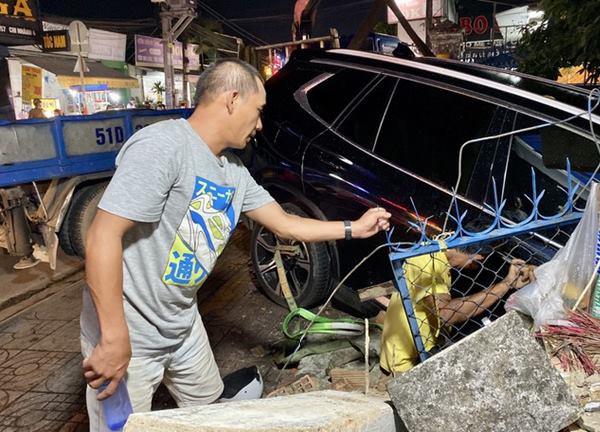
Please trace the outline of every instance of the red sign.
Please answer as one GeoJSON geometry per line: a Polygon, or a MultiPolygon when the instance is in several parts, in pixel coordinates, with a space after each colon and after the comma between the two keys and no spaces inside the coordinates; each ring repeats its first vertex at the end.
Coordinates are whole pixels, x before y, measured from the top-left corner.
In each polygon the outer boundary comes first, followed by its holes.
{"type": "Polygon", "coordinates": [[[480,15],[475,17],[465,16],[459,18],[459,22],[464,31],[467,36],[471,35],[473,33],[480,35],[489,32],[489,23],[487,17],[483,15],[480,15]]]}

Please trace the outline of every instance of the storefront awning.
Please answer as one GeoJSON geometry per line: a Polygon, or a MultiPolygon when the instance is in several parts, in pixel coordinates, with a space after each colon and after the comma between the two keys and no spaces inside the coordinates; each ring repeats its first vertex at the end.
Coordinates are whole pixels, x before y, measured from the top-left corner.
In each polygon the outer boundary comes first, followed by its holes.
{"type": "MultiPolygon", "coordinates": [[[[62,87],[68,88],[81,85],[81,81],[79,72],[74,72],[76,57],[42,56],[32,56],[19,54],[18,57],[24,61],[35,65],[56,75],[59,83],[62,87]]],[[[108,67],[99,62],[90,60],[86,60],[86,65],[90,72],[85,72],[85,85],[105,85],[109,88],[113,89],[128,88],[135,88],[139,87],[138,80],[124,75],[122,72],[108,67]]]]}

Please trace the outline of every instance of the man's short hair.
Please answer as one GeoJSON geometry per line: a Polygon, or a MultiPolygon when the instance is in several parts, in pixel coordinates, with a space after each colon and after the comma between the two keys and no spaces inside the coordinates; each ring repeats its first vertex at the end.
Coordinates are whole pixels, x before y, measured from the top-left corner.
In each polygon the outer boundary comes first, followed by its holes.
{"type": "Polygon", "coordinates": [[[239,59],[221,59],[205,70],[200,76],[197,83],[194,104],[198,105],[217,96],[221,93],[234,90],[238,91],[242,98],[255,93],[259,90],[256,79],[263,83],[263,79],[255,68],[249,64],[239,59]]]}

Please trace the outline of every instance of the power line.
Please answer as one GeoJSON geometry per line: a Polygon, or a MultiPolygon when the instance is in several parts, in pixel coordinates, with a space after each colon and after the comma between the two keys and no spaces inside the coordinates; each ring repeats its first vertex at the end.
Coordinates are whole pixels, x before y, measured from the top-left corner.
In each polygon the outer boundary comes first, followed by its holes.
{"type": "Polygon", "coordinates": [[[244,29],[238,25],[232,22],[227,18],[206,4],[202,1],[198,0],[197,2],[198,6],[207,12],[215,18],[221,21],[226,25],[248,39],[249,41],[258,45],[264,45],[268,43],[244,29]]]}
{"type": "Polygon", "coordinates": [[[199,6],[211,15],[221,21],[228,26],[257,45],[266,44],[266,42],[261,40],[257,37],[236,24],[231,22],[225,17],[204,3],[200,1],[198,1],[199,6]]]}

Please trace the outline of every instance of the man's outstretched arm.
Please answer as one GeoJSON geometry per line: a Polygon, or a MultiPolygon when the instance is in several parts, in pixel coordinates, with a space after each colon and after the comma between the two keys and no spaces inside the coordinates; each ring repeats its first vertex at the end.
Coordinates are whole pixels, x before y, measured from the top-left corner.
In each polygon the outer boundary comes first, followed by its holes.
{"type": "MultiPolygon", "coordinates": [[[[345,239],[345,227],[343,221],[322,221],[317,219],[305,218],[287,213],[283,209],[278,203],[272,202],[264,206],[246,213],[249,218],[261,224],[281,238],[300,241],[311,242],[345,239]]],[[[392,215],[381,207],[368,209],[359,219],[351,222],[352,238],[368,238],[380,231],[389,230],[389,219],[392,215]]]]}
{"type": "MultiPolygon", "coordinates": [[[[520,289],[534,280],[533,267],[528,265],[522,260],[514,259],[510,265],[507,276],[501,281],[484,290],[465,297],[452,299],[449,294],[434,296],[440,318],[444,324],[454,324],[462,322],[479,315],[490,308],[494,304],[498,301],[511,289],[520,289]]],[[[436,305],[428,304],[429,307],[435,307],[436,305]]]]}
{"type": "Polygon", "coordinates": [[[126,373],[131,354],[131,349],[128,330],[123,307],[123,249],[122,245],[123,237],[128,230],[134,226],[136,222],[112,214],[99,209],[88,231],[86,241],[86,276],[89,290],[97,312],[101,335],[100,340],[89,357],[83,360],[84,375],[89,385],[93,388],[98,388],[101,384],[110,381],[106,389],[99,395],[98,399],[102,400],[113,394],[119,382],[126,373]]]}

